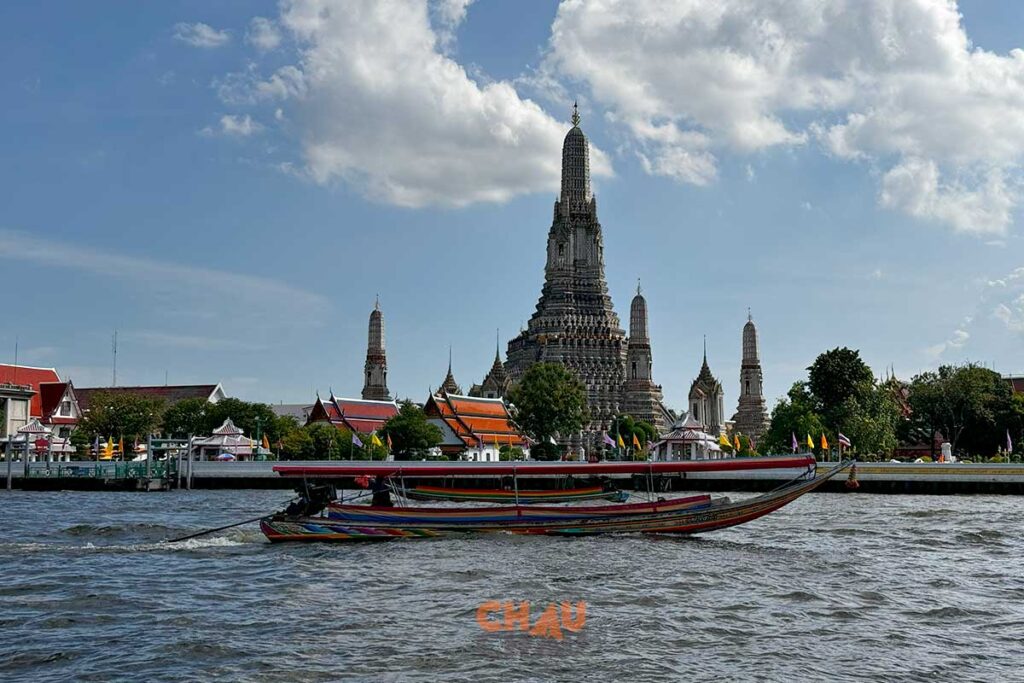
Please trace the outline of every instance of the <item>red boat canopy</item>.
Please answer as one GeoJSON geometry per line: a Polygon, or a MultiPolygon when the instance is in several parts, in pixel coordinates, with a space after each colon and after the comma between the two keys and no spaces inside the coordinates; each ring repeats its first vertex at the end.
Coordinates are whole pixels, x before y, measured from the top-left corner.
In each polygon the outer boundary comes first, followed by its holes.
{"type": "Polygon", "coordinates": [[[814,464],[813,456],[775,456],[688,461],[574,463],[570,462],[540,462],[534,461],[514,463],[436,462],[419,461],[401,462],[364,462],[333,465],[278,465],[273,467],[274,471],[286,477],[328,478],[364,475],[379,476],[440,477],[456,475],[468,476],[535,475],[581,476],[619,474],[649,474],[687,472],[707,472],[764,469],[806,468],[814,464]]]}

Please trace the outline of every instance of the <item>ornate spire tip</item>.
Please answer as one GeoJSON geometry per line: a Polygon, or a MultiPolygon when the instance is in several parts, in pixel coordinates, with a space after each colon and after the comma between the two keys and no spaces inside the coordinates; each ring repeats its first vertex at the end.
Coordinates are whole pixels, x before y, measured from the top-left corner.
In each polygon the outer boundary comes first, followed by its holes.
{"type": "Polygon", "coordinates": [[[573,111],[571,118],[571,121],[574,127],[578,127],[581,119],[578,112],[578,103],[574,100],[573,111]]]}

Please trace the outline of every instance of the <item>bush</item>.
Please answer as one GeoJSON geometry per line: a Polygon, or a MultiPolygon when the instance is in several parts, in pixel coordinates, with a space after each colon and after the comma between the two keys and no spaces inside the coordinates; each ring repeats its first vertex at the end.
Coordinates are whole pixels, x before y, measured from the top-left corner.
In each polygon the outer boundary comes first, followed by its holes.
{"type": "Polygon", "coordinates": [[[929,463],[933,462],[933,459],[929,456],[922,456],[919,460],[924,463],[929,463]]]}

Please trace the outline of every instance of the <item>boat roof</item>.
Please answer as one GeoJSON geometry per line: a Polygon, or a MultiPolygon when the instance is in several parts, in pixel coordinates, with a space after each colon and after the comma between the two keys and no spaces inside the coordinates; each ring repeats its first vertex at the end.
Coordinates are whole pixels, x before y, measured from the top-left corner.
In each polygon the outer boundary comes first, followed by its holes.
{"type": "Polygon", "coordinates": [[[275,465],[272,470],[285,477],[329,478],[362,475],[379,476],[414,476],[418,477],[528,475],[587,476],[613,474],[644,474],[653,473],[734,471],[738,470],[804,468],[815,462],[811,456],[767,456],[763,457],[744,457],[712,460],[607,462],[590,463],[580,462],[452,462],[448,461],[372,462],[356,462],[326,465],[275,465]]]}

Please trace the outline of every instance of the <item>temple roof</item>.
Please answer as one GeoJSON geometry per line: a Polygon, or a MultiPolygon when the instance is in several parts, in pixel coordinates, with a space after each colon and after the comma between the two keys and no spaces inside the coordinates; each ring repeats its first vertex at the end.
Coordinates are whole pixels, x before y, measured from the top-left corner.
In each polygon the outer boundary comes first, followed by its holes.
{"type": "Polygon", "coordinates": [[[394,401],[383,401],[335,397],[333,394],[326,400],[318,398],[310,412],[307,424],[323,421],[329,422],[340,428],[365,434],[378,430],[383,427],[384,423],[399,412],[398,404],[394,401]]]}
{"type": "Polygon", "coordinates": [[[443,420],[467,448],[493,444],[523,446],[528,442],[515,426],[504,402],[500,399],[491,399],[449,394],[437,394],[430,397],[424,407],[424,412],[428,417],[443,420]]]}
{"type": "Polygon", "coordinates": [[[76,388],[75,392],[80,408],[84,411],[89,410],[89,405],[94,396],[101,393],[110,393],[127,394],[147,398],[163,400],[167,406],[189,398],[200,398],[214,402],[223,396],[223,391],[220,384],[210,385],[182,385],[158,386],[103,387],[76,388]]]}

